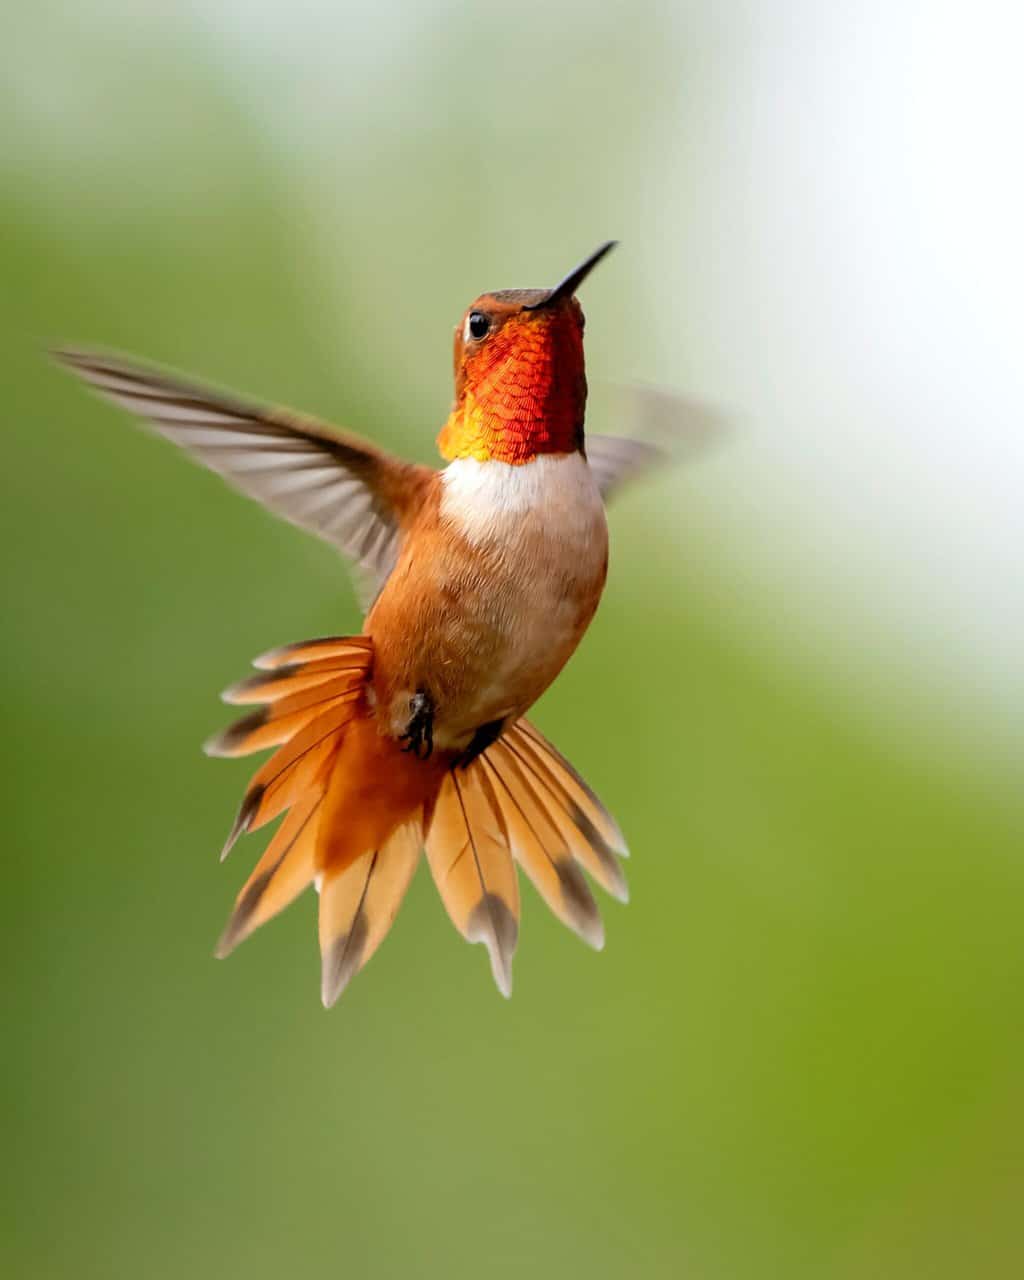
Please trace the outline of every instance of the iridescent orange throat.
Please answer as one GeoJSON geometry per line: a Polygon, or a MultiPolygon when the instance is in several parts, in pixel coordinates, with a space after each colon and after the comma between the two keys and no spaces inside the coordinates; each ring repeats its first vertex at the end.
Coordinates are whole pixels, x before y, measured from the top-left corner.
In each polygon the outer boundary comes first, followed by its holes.
{"type": "MultiPolygon", "coordinates": [[[[473,458],[479,461],[495,460],[520,466],[542,454],[575,452],[582,446],[586,393],[581,325],[565,315],[539,313],[511,319],[456,368],[456,403],[436,442],[444,459],[473,458]]],[[[461,349],[457,343],[455,358],[460,359],[461,349]]]]}

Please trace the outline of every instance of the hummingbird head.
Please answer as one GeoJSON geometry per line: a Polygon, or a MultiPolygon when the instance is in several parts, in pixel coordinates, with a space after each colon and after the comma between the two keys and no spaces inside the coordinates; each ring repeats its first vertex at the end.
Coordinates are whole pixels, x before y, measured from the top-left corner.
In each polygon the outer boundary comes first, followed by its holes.
{"type": "Polygon", "coordinates": [[[553,288],[537,290],[508,290],[480,295],[469,307],[454,334],[455,404],[437,440],[441,455],[449,460],[471,457],[479,461],[497,460],[519,466],[545,453],[568,453],[581,449],[587,391],[583,350],[584,317],[574,291],[616,242],[606,242],[553,288]]]}

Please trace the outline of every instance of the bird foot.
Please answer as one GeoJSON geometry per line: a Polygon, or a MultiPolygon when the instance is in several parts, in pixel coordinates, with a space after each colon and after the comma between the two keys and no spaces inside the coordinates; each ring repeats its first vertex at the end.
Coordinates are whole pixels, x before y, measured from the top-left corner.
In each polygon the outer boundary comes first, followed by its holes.
{"type": "Polygon", "coordinates": [[[403,751],[412,753],[419,759],[428,759],[433,752],[433,735],[434,705],[430,696],[420,689],[409,699],[409,707],[411,714],[404,733],[398,739],[407,743],[403,751]]]}

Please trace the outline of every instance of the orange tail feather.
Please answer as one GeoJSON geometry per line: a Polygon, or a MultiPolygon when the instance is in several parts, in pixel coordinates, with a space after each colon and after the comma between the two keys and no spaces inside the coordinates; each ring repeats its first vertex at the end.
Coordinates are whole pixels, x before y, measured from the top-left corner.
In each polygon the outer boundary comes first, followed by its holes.
{"type": "Polygon", "coordinates": [[[217,951],[223,957],[313,882],[321,889],[320,920],[324,1002],[331,1005],[383,939],[405,894],[421,849],[425,812],[431,809],[447,766],[443,757],[425,761],[403,751],[398,741],[380,735],[365,694],[373,659],[372,643],[365,637],[306,642],[284,647],[256,660],[261,672],[231,687],[223,696],[233,704],[257,704],[257,710],[216,735],[205,746],[209,754],[235,757],[275,746],[279,749],[252,777],[225,848],[225,855],[240,836],[289,811],[239,895],[217,951]]]}
{"type": "Polygon", "coordinates": [[[256,660],[261,672],[227,690],[225,700],[259,708],[212,739],[206,748],[215,755],[240,756],[272,746],[278,748],[251,779],[224,851],[240,837],[288,811],[238,897],[216,953],[224,956],[314,882],[319,889],[322,999],[332,1005],[387,934],[411,880],[424,842],[433,877],[450,918],[466,940],[485,944],[498,989],[509,995],[520,908],[517,862],[558,917],[594,947],[603,945],[603,926],[583,871],[622,901],[628,896],[619,861],[627,853],[617,823],[566,760],[525,719],[518,722],[465,768],[443,751],[423,759],[380,731],[366,692],[373,665],[373,643],[367,636],[313,641],[284,647],[256,660]]]}

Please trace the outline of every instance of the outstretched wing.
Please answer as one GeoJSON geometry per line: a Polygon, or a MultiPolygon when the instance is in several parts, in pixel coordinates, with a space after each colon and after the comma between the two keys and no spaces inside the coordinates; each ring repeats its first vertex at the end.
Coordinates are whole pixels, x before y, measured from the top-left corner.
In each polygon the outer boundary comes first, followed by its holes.
{"type": "Polygon", "coordinates": [[[653,470],[698,455],[723,437],[727,429],[727,420],[719,412],[697,401],[658,389],[634,387],[625,390],[625,404],[619,412],[630,421],[631,436],[623,437],[587,433],[585,444],[586,456],[605,501],[627,484],[653,470]]]}
{"type": "Polygon", "coordinates": [[[64,348],[53,355],[114,403],[139,417],[248,496],[256,499],[276,514],[330,542],[367,571],[378,589],[395,564],[403,520],[432,474],[428,468],[404,462],[355,437],[285,409],[265,407],[111,355],[64,348]]]}

